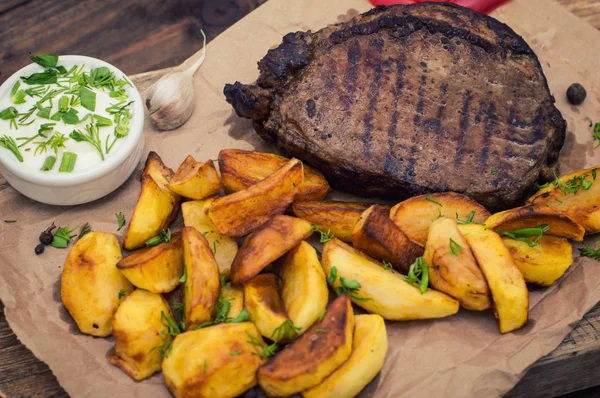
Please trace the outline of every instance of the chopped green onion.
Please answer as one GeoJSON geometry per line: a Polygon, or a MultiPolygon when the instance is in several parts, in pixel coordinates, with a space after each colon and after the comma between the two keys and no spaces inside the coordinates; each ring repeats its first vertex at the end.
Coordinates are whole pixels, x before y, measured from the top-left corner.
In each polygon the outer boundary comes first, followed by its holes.
{"type": "Polygon", "coordinates": [[[48,156],[45,160],[40,170],[43,171],[49,171],[53,168],[56,161],[56,157],[54,156],[48,156]]]}
{"type": "Polygon", "coordinates": [[[72,152],[65,152],[63,155],[59,169],[59,172],[72,172],[75,166],[76,158],[77,160],[77,154],[76,154],[72,152]]]}
{"type": "Polygon", "coordinates": [[[96,93],[84,86],[82,87],[81,87],[79,92],[81,101],[81,105],[85,108],[93,112],[95,111],[96,105],[96,93]]]}

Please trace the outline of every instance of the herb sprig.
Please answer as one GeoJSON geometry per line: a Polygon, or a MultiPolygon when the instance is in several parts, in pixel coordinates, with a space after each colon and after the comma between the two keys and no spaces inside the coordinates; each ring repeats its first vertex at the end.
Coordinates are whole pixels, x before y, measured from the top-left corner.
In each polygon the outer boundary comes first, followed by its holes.
{"type": "Polygon", "coordinates": [[[3,135],[5,136],[0,137],[0,147],[6,148],[6,149],[10,150],[19,161],[19,162],[23,162],[23,158],[17,145],[14,139],[7,135],[3,135]]]}
{"type": "Polygon", "coordinates": [[[274,330],[271,337],[273,341],[288,340],[286,341],[292,340],[298,336],[298,332],[302,330],[300,327],[296,327],[291,320],[286,320],[278,327],[274,330]]]}
{"type": "Polygon", "coordinates": [[[424,260],[423,257],[420,257],[415,260],[415,262],[410,266],[408,274],[404,279],[407,283],[412,284],[418,283],[422,295],[425,293],[428,287],[429,283],[429,267],[424,260]]]}
{"type": "Polygon", "coordinates": [[[511,231],[496,230],[496,232],[502,235],[506,236],[515,240],[521,241],[527,243],[531,247],[536,247],[543,236],[543,234],[549,231],[549,226],[545,224],[539,226],[532,228],[528,228],[511,231]]]}
{"type": "Polygon", "coordinates": [[[320,235],[320,243],[325,243],[330,240],[334,238],[334,236],[331,232],[329,228],[327,232],[322,231],[320,227],[320,226],[316,224],[312,224],[311,227],[311,234],[314,232],[318,232],[320,235]]]}
{"type": "MultiPolygon", "coordinates": [[[[352,299],[359,302],[362,302],[371,300],[370,298],[357,296],[361,285],[358,281],[354,280],[350,280],[340,276],[340,286],[335,287],[335,291],[338,296],[343,294],[347,294],[352,299]]],[[[338,276],[338,272],[337,267],[333,266],[330,270],[327,280],[328,284],[333,287],[336,281],[338,276]]]]}
{"type": "Polygon", "coordinates": [[[169,228],[160,231],[158,235],[152,238],[148,239],[145,243],[146,246],[149,247],[155,246],[161,243],[170,243],[172,238],[172,234],[169,228]]]}
{"type": "Polygon", "coordinates": [[[579,249],[580,252],[582,256],[588,257],[598,261],[600,261],[600,241],[596,243],[596,250],[595,248],[594,250],[590,244],[585,244],[585,246],[584,247],[579,249]]]}

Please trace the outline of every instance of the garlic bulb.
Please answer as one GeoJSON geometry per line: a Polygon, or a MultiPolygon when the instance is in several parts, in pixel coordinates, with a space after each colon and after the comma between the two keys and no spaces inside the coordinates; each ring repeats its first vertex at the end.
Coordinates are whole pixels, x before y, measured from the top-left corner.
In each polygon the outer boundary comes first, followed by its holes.
{"type": "Polygon", "coordinates": [[[149,112],[151,121],[156,128],[160,130],[173,130],[183,125],[192,115],[195,105],[195,94],[193,80],[193,76],[196,71],[205,60],[206,52],[206,37],[203,31],[201,30],[203,37],[203,48],[187,60],[173,71],[163,76],[149,88],[146,98],[146,106],[149,112]]]}

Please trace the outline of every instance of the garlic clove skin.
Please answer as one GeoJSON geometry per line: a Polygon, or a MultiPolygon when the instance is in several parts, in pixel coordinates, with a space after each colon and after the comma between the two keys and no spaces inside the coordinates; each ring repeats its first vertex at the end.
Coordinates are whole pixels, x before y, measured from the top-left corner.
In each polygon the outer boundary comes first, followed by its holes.
{"type": "Polygon", "coordinates": [[[151,87],[148,92],[146,98],[146,104],[151,122],[158,130],[173,130],[183,125],[192,115],[195,105],[195,96],[193,79],[192,75],[187,71],[175,71],[164,76],[151,87]]]}

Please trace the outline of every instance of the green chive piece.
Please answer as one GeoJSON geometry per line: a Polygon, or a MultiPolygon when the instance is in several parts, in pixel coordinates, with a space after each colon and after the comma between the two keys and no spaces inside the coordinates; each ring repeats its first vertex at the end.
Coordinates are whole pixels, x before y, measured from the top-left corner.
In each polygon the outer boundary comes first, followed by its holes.
{"type": "Polygon", "coordinates": [[[95,111],[96,105],[96,93],[84,86],[79,89],[81,90],[80,91],[81,105],[85,108],[93,112],[95,111]]]}
{"type": "Polygon", "coordinates": [[[56,161],[56,157],[54,156],[48,156],[45,160],[41,168],[41,171],[49,171],[53,168],[56,161]]]}
{"type": "Polygon", "coordinates": [[[72,152],[65,152],[63,155],[59,169],[59,172],[72,172],[75,166],[76,158],[77,160],[77,154],[76,154],[72,152]]]}

